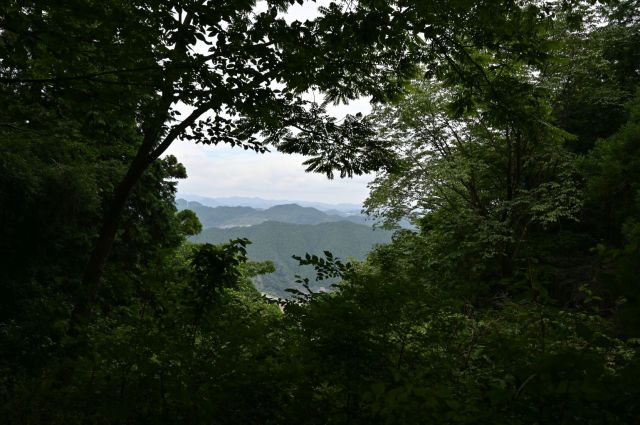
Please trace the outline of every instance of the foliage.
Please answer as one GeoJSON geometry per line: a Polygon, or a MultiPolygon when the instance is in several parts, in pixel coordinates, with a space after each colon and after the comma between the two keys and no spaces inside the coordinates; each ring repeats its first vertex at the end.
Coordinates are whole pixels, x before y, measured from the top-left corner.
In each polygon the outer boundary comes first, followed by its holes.
{"type": "MultiPolygon", "coordinates": [[[[627,116],[625,104],[633,98],[640,83],[638,71],[640,67],[640,54],[635,47],[640,41],[638,33],[639,23],[635,22],[628,25],[601,25],[590,31],[579,32],[566,38],[561,61],[547,70],[547,77],[551,80],[557,80],[554,113],[559,126],[577,136],[569,145],[574,151],[585,152],[592,148],[597,139],[610,137],[614,133],[625,123],[627,116]]],[[[631,19],[636,11],[627,15],[631,19]]]]}
{"type": "Polygon", "coordinates": [[[640,257],[639,117],[636,0],[593,6],[573,2],[455,1],[414,2],[365,0],[332,2],[316,20],[288,22],[282,14],[294,1],[267,1],[260,13],[249,0],[219,1],[54,2],[43,0],[0,4],[0,125],[0,416],[7,424],[426,424],[634,424],[640,416],[639,297],[637,280],[640,257]],[[379,169],[366,208],[390,226],[408,215],[416,228],[397,230],[389,244],[377,246],[364,261],[345,261],[327,250],[330,241],[359,244],[346,230],[357,223],[324,223],[317,248],[297,247],[297,234],[283,237],[277,251],[315,269],[317,283],[307,274],[297,279],[307,290],[287,300],[265,298],[250,280],[275,270],[273,262],[254,263],[248,239],[235,239],[221,245],[188,243],[184,238],[202,228],[194,213],[175,209],[175,180],[187,174],[174,157],[157,158],[178,136],[203,143],[226,143],[260,152],[268,146],[309,155],[309,170],[347,176],[379,169]],[[325,105],[304,101],[303,92],[316,87],[335,102],[366,94],[380,102],[372,116],[334,120],[326,115],[325,105]],[[174,113],[177,101],[193,108],[186,118],[174,113]],[[329,292],[314,291],[328,280],[340,282],[329,292]],[[579,27],[581,13],[599,25],[579,27]],[[98,271],[87,279],[87,262],[98,271]]]}
{"type": "Polygon", "coordinates": [[[593,150],[583,158],[581,164],[588,178],[587,183],[588,204],[589,212],[599,219],[593,226],[593,232],[598,236],[599,240],[596,250],[604,264],[598,280],[602,286],[602,290],[613,298],[619,324],[625,334],[631,336],[638,336],[638,319],[640,311],[640,294],[636,283],[640,261],[639,241],[640,193],[640,160],[639,141],[640,133],[640,98],[637,94],[635,99],[628,104],[628,120],[617,132],[607,139],[598,140],[593,150]]]}
{"type": "MultiPolygon", "coordinates": [[[[502,109],[494,110],[490,107],[458,117],[447,110],[453,99],[452,90],[432,81],[417,85],[412,94],[399,104],[377,110],[376,117],[380,131],[393,140],[402,160],[402,167],[394,173],[380,173],[371,184],[371,197],[364,203],[369,212],[384,217],[388,226],[405,217],[412,217],[426,238],[422,253],[426,269],[433,271],[433,279],[453,285],[458,283],[472,285],[470,291],[476,295],[482,294],[473,281],[495,280],[489,294],[506,290],[502,285],[494,286],[501,279],[526,279],[532,264],[548,254],[532,251],[532,241],[543,235],[552,235],[561,223],[576,220],[581,204],[581,192],[570,154],[563,149],[564,133],[549,124],[548,108],[543,103],[535,86],[531,86],[531,93],[521,93],[521,97],[509,101],[514,110],[528,110],[526,120],[510,118],[505,122],[502,109]]],[[[514,77],[511,84],[524,86],[514,77]]]]}
{"type": "Polygon", "coordinates": [[[202,225],[199,220],[197,215],[193,211],[184,209],[177,213],[177,218],[180,222],[182,233],[187,236],[196,235],[202,231],[202,225]]]}
{"type": "Polygon", "coordinates": [[[498,299],[489,307],[480,308],[451,297],[452,293],[425,280],[421,265],[415,262],[414,253],[403,253],[396,244],[406,243],[399,241],[375,252],[368,262],[347,274],[337,293],[312,295],[307,304],[289,303],[286,311],[303,335],[299,349],[308,366],[299,382],[297,400],[313,395],[313,412],[304,423],[325,423],[327,418],[336,423],[457,423],[605,423],[612,422],[629,423],[637,415],[636,390],[629,387],[629,374],[638,373],[637,341],[626,342],[610,336],[610,323],[586,311],[573,311],[555,307],[538,294],[537,298],[515,302],[507,298],[498,299]]]}

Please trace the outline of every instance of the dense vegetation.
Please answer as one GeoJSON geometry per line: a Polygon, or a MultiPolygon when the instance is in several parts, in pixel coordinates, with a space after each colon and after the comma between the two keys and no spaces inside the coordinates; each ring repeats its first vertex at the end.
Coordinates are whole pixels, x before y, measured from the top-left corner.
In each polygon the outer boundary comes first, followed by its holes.
{"type": "Polygon", "coordinates": [[[640,417],[640,18],[637,0],[594,3],[495,0],[393,1],[362,0],[331,3],[315,21],[287,23],[281,12],[295,1],[268,0],[260,12],[251,12],[256,1],[9,1],[0,4],[0,289],[0,418],[7,424],[425,424],[635,424],[640,417]],[[249,280],[272,267],[248,260],[246,239],[219,245],[185,243],[187,237],[202,230],[194,213],[175,209],[175,180],[187,174],[174,157],[158,158],[178,138],[308,155],[308,170],[345,176],[378,170],[365,210],[389,226],[409,216],[417,229],[397,230],[391,243],[376,248],[362,263],[300,254],[299,262],[315,268],[319,279],[336,278],[342,282],[333,293],[295,292],[295,299],[280,305],[262,297],[249,280]],[[313,86],[335,101],[370,94],[377,105],[371,117],[348,117],[339,123],[302,95],[313,86]],[[193,109],[186,118],[174,113],[178,101],[193,109]]]}

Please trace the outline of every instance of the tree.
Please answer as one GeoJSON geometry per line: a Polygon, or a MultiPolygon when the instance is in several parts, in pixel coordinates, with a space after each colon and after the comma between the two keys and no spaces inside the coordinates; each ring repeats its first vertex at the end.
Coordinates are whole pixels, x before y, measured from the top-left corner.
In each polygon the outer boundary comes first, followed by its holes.
{"type": "Polygon", "coordinates": [[[581,167],[586,179],[586,208],[592,216],[588,222],[597,244],[595,250],[598,254],[602,263],[596,278],[598,293],[610,299],[611,310],[616,313],[616,319],[620,332],[629,337],[637,337],[640,312],[640,293],[637,283],[637,276],[640,271],[640,186],[640,154],[639,146],[640,134],[640,92],[628,105],[628,120],[610,138],[598,140],[592,150],[581,159],[581,167]]]}
{"type": "MultiPolygon", "coordinates": [[[[433,80],[416,83],[412,94],[399,104],[379,109],[373,114],[383,137],[394,141],[401,163],[397,170],[380,173],[371,185],[372,191],[364,206],[391,225],[404,217],[412,217],[425,239],[425,268],[433,270],[435,279],[466,285],[470,282],[512,278],[531,271],[530,257],[538,256],[529,249],[536,235],[565,221],[575,220],[580,207],[581,197],[571,156],[562,147],[564,132],[551,126],[549,111],[535,84],[527,81],[526,73],[509,75],[503,67],[492,81],[494,91],[518,94],[493,104],[491,90],[485,98],[476,97],[474,110],[461,114],[450,109],[456,97],[456,87],[448,88],[433,80]]],[[[472,287],[469,292],[477,296],[482,292],[472,287]]]]}
{"type": "Polygon", "coordinates": [[[202,143],[226,143],[262,152],[270,142],[286,153],[297,152],[311,156],[308,170],[332,174],[337,168],[344,176],[370,171],[385,165],[380,161],[388,157],[386,146],[376,143],[362,118],[349,118],[339,125],[325,116],[323,108],[304,101],[301,94],[312,87],[327,93],[330,100],[343,100],[370,93],[376,101],[392,98],[402,92],[405,79],[415,75],[417,62],[431,63],[433,71],[454,78],[468,79],[473,76],[477,84],[481,84],[467,57],[466,44],[493,49],[529,62],[539,61],[546,49],[538,28],[552,9],[505,0],[494,0],[478,5],[470,1],[454,3],[444,2],[433,8],[410,3],[365,1],[332,3],[316,21],[287,23],[280,13],[295,1],[269,0],[263,13],[254,11],[255,1],[243,0],[210,3],[195,1],[151,1],[88,3],[63,5],[36,0],[27,6],[15,1],[3,6],[1,18],[3,60],[0,81],[18,91],[30,86],[41,95],[58,98],[94,93],[116,101],[112,109],[116,123],[135,123],[137,151],[109,199],[95,247],[84,271],[83,282],[87,295],[79,308],[90,310],[129,194],[147,168],[179,137],[202,143]],[[186,104],[190,112],[181,119],[174,106],[186,104]],[[60,53],[51,54],[51,44],[66,46],[60,53]]]}
{"type": "Polygon", "coordinates": [[[640,54],[635,47],[640,43],[639,24],[633,20],[639,14],[632,9],[627,14],[630,24],[618,24],[614,16],[609,15],[601,18],[597,28],[566,35],[560,39],[563,46],[560,56],[563,60],[549,66],[545,73],[549,80],[556,81],[553,104],[555,120],[558,126],[575,135],[576,139],[569,143],[573,151],[584,153],[592,149],[597,138],[607,138],[617,131],[627,118],[625,105],[633,98],[640,83],[640,54]]]}
{"type": "Polygon", "coordinates": [[[189,210],[183,210],[177,213],[177,217],[180,222],[181,229],[183,234],[189,236],[196,235],[202,231],[202,225],[199,220],[197,216],[193,211],[189,210]]]}
{"type": "MultiPolygon", "coordinates": [[[[637,96],[620,119],[621,125],[581,158],[565,145],[570,135],[552,126],[559,110],[598,97],[598,78],[568,88],[544,82],[546,40],[558,35],[547,31],[545,10],[499,2],[357,2],[329,7],[317,22],[288,25],[277,16],[247,17],[249,30],[259,22],[268,22],[275,59],[267,68],[287,79],[280,88],[261,86],[259,95],[274,93],[275,102],[237,92],[236,110],[281,102],[281,110],[219,114],[229,125],[209,138],[206,113],[185,132],[183,137],[302,152],[311,156],[309,168],[327,173],[355,173],[394,155],[396,164],[380,173],[368,206],[390,221],[411,214],[418,229],[398,231],[390,245],[377,247],[364,263],[345,263],[331,255],[298,257],[300,263],[315,266],[318,278],[337,277],[343,280],[332,293],[297,292],[295,299],[274,305],[255,290],[248,278],[273,269],[273,265],[247,262],[245,239],[220,246],[188,244],[183,238],[200,226],[192,213],[174,211],[175,178],[185,177],[185,170],[172,156],[152,162],[134,185],[124,207],[92,321],[79,335],[67,332],[83,261],[95,238],[95,226],[151,130],[142,124],[163,124],[155,148],[182,122],[156,116],[164,92],[192,91],[194,108],[211,100],[198,89],[233,91],[240,82],[227,81],[228,73],[206,87],[180,62],[154,60],[174,54],[176,44],[163,39],[149,48],[155,29],[188,23],[175,7],[139,2],[66,3],[41,1],[4,3],[1,40],[0,135],[0,415],[8,423],[39,424],[114,423],[423,424],[635,423],[639,412],[637,317],[640,226],[638,220],[640,111],[637,96]],[[322,115],[322,105],[306,104],[299,95],[315,78],[334,96],[374,91],[382,98],[404,92],[394,105],[379,106],[372,120],[352,117],[340,123],[322,115]],[[403,85],[401,68],[409,75],[415,61],[424,63],[411,85],[403,85]],[[365,70],[370,65],[405,60],[400,67],[365,70]],[[318,37],[303,48],[307,32],[318,37]],[[53,42],[62,46],[58,54],[50,54],[53,42]],[[174,73],[173,87],[161,86],[174,73]],[[367,164],[349,161],[360,154],[367,164]]],[[[232,34],[238,47],[254,48],[224,20],[216,31],[228,38],[213,47],[242,58],[254,57],[227,45],[232,34]]],[[[608,100],[621,81],[609,81],[601,94],[608,100]]],[[[187,0],[183,10],[208,12],[187,0]]],[[[589,138],[588,124],[580,123],[579,130],[589,138]]]]}
{"type": "Polygon", "coordinates": [[[584,188],[584,205],[580,214],[580,223],[573,229],[575,237],[582,240],[569,255],[581,259],[581,281],[590,283],[591,297],[599,298],[598,308],[610,312],[615,317],[617,332],[628,337],[637,335],[638,295],[634,277],[637,273],[637,207],[638,153],[636,148],[638,136],[638,90],[640,86],[640,55],[636,46],[640,41],[640,15],[637,1],[631,0],[604,5],[595,25],[563,36],[561,56],[567,59],[550,66],[547,71],[553,90],[553,112],[557,125],[577,136],[566,145],[571,151],[578,152],[576,163],[584,188]]]}

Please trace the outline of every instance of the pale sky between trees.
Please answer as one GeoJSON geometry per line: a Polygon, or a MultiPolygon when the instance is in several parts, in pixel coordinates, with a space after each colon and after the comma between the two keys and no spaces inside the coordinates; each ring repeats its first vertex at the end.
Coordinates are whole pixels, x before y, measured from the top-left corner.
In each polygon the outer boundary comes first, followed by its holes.
{"type": "MultiPolygon", "coordinates": [[[[351,179],[339,179],[329,180],[322,174],[306,173],[302,162],[306,159],[302,156],[281,154],[273,149],[271,153],[261,154],[224,145],[214,146],[198,145],[189,141],[176,141],[165,154],[176,156],[187,169],[188,178],[178,182],[178,194],[194,194],[210,197],[225,197],[236,196],[323,202],[328,203],[362,203],[368,194],[367,183],[372,179],[372,175],[355,176],[351,179]]],[[[302,5],[297,4],[291,7],[287,16],[291,21],[296,20],[302,21],[316,17],[318,5],[327,5],[329,1],[321,0],[316,3],[307,1],[302,5]]],[[[330,106],[329,110],[336,118],[342,118],[347,114],[368,113],[371,109],[368,99],[359,99],[347,105],[330,106]]],[[[322,96],[316,92],[319,101],[322,96]]]]}

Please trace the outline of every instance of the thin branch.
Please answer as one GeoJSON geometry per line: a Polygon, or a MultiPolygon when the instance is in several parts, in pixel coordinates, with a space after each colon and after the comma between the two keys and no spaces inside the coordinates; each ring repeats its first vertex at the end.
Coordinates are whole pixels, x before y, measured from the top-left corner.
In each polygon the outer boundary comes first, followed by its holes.
{"type": "Polygon", "coordinates": [[[176,139],[183,132],[190,126],[194,124],[198,119],[201,116],[211,108],[208,104],[196,109],[186,118],[179,124],[172,127],[171,129],[159,144],[148,156],[148,162],[151,163],[166,151],[169,147],[176,139]]]}

